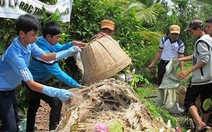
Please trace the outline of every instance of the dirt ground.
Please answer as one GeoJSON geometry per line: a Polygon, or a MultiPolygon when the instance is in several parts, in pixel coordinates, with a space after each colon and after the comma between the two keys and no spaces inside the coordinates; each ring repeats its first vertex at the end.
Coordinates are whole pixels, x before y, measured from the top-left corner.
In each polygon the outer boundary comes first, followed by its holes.
{"type": "Polygon", "coordinates": [[[43,101],[41,101],[41,105],[38,110],[36,117],[36,127],[38,132],[44,132],[48,131],[49,123],[49,118],[50,108],[48,104],[43,101]]]}
{"type": "MultiPolygon", "coordinates": [[[[41,100],[41,104],[39,105],[41,105],[38,110],[36,117],[36,126],[37,132],[48,132],[49,124],[49,119],[50,109],[49,105],[45,102],[41,100]]],[[[62,112],[60,113],[64,113],[63,110],[64,112],[64,108],[62,108],[62,112]]],[[[62,114],[61,116],[63,116],[62,114]]]]}

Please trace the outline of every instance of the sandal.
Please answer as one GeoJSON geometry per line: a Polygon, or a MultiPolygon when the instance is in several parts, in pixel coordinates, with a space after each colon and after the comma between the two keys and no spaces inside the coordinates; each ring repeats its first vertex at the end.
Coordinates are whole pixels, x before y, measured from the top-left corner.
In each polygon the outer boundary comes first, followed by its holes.
{"type": "Polygon", "coordinates": [[[195,131],[197,132],[205,132],[209,129],[208,128],[206,125],[202,127],[199,129],[195,131]]]}
{"type": "Polygon", "coordinates": [[[207,123],[207,126],[212,127],[212,123],[207,123]]]}

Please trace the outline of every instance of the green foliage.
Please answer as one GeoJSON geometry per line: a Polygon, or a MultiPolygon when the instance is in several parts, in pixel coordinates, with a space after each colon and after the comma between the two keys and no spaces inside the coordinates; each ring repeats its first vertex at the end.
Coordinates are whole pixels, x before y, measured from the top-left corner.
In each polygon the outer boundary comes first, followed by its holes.
{"type": "Polygon", "coordinates": [[[2,54],[8,46],[9,46],[11,42],[14,37],[15,35],[16,37],[16,31],[12,29],[15,29],[15,21],[11,19],[6,19],[0,18],[0,26],[1,24],[0,29],[0,54],[2,54]]]}
{"type": "Polygon", "coordinates": [[[151,95],[156,95],[157,93],[157,88],[156,90],[157,87],[150,84],[148,87],[149,88],[144,87],[140,88],[133,87],[133,90],[137,93],[138,93],[140,98],[146,98],[151,95]]]}
{"type": "Polygon", "coordinates": [[[173,17],[176,21],[176,23],[180,25],[182,30],[181,35],[181,37],[185,45],[186,49],[186,55],[190,55],[191,54],[193,50],[193,46],[195,42],[194,38],[192,38],[192,36],[189,32],[185,32],[184,29],[186,29],[188,26],[191,20],[197,18],[204,20],[206,16],[206,14],[204,11],[208,9],[208,7],[202,3],[202,4],[196,1],[196,2],[193,0],[172,0],[174,3],[174,7],[172,10],[172,15],[169,17],[173,19],[173,17]]]}
{"type": "Polygon", "coordinates": [[[162,118],[166,124],[167,123],[169,119],[170,120],[172,125],[175,127],[179,125],[178,121],[172,116],[169,113],[169,112],[162,108],[156,106],[154,101],[148,100],[145,99],[149,97],[147,96],[155,95],[157,93],[157,89],[154,86],[151,87],[153,87],[155,88],[134,88],[134,89],[138,95],[138,96],[142,102],[146,105],[151,114],[155,119],[160,120],[162,118]]]}
{"type": "Polygon", "coordinates": [[[53,14],[51,14],[47,13],[45,8],[43,6],[42,9],[42,15],[41,19],[43,23],[45,23],[49,21],[54,21],[58,23],[60,22],[61,15],[58,9],[57,8],[53,14]]]}
{"type": "Polygon", "coordinates": [[[154,81],[156,84],[157,80],[156,82],[157,75],[157,71],[156,73],[157,68],[155,68],[153,72],[151,72],[149,71],[148,66],[151,62],[158,50],[158,44],[154,44],[150,45],[146,45],[145,47],[141,48],[138,47],[138,48],[135,47],[133,51],[133,49],[129,49],[131,52],[130,51],[131,57],[133,60],[134,65],[133,66],[136,70],[136,74],[140,74],[144,75],[144,77],[148,80],[153,83],[154,81]]]}
{"type": "MultiPolygon", "coordinates": [[[[125,12],[126,8],[130,5],[130,1],[126,0],[119,1],[97,0],[77,0],[79,1],[74,1],[72,10],[71,25],[71,29],[68,34],[72,34],[70,36],[77,40],[81,40],[85,42],[89,42],[90,38],[100,30],[100,24],[103,19],[110,19],[114,21],[116,25],[115,28],[115,33],[113,37],[118,41],[121,46],[132,59],[133,63],[132,69],[135,68],[137,72],[138,76],[142,75],[145,77],[147,72],[143,73],[141,69],[145,65],[142,65],[141,58],[144,62],[149,61],[142,58],[146,57],[146,54],[141,54],[145,56],[140,56],[141,49],[143,49],[143,53],[146,49],[145,46],[151,43],[158,45],[161,34],[155,31],[151,31],[144,25],[144,21],[136,16],[136,10],[125,12]],[[134,60],[134,55],[138,57],[134,60]]],[[[147,58],[152,58],[153,54],[147,58]]],[[[158,8],[155,5],[154,8],[158,8]]]]}
{"type": "Polygon", "coordinates": [[[57,0],[40,0],[40,1],[45,3],[48,4],[53,5],[57,3],[57,0]]]}
{"type": "Polygon", "coordinates": [[[20,87],[16,88],[16,91],[17,95],[16,93],[17,100],[18,110],[21,114],[21,115],[25,117],[26,115],[26,111],[28,107],[29,97],[29,93],[28,95],[29,92],[26,87],[18,86],[20,87]]]}
{"type": "Polygon", "coordinates": [[[210,0],[198,0],[200,1],[211,5],[212,3],[212,1],[210,0]]]}
{"type": "Polygon", "coordinates": [[[122,131],[122,126],[120,122],[118,120],[114,119],[113,119],[108,122],[109,132],[122,132],[123,130],[122,131]]]}
{"type": "Polygon", "coordinates": [[[210,110],[208,109],[212,108],[212,100],[210,99],[206,99],[203,104],[203,109],[206,110],[210,110]]]}
{"type": "Polygon", "coordinates": [[[169,112],[161,108],[156,106],[154,102],[150,102],[146,101],[144,104],[146,105],[151,114],[154,118],[159,119],[162,117],[162,118],[166,124],[170,119],[172,125],[175,127],[177,127],[179,124],[177,120],[171,115],[170,116],[169,112]]]}
{"type": "Polygon", "coordinates": [[[140,83],[148,85],[151,83],[141,74],[134,74],[131,82],[130,83],[131,86],[134,87],[138,87],[136,86],[140,83]]]}

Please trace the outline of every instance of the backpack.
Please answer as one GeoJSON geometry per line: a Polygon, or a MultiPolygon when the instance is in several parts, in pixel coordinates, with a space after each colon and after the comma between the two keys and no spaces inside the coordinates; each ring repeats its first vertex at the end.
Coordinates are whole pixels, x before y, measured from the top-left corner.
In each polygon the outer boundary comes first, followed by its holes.
{"type": "MultiPolygon", "coordinates": [[[[183,40],[178,39],[177,41],[178,47],[178,53],[180,49],[180,47],[181,49],[184,45],[182,41],[183,40]]],[[[162,44],[164,44],[166,40],[167,40],[171,37],[170,36],[166,36],[162,38],[162,44]]]]}

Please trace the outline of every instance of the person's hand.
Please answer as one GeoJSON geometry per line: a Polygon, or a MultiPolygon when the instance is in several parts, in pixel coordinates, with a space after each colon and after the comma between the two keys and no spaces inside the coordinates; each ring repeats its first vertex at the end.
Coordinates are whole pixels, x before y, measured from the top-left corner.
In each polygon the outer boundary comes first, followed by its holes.
{"type": "Polygon", "coordinates": [[[69,48],[69,49],[61,51],[56,53],[56,60],[58,60],[66,58],[74,55],[78,52],[81,52],[81,49],[77,46],[73,46],[69,48]]]}
{"type": "Polygon", "coordinates": [[[63,89],[60,89],[60,90],[57,95],[57,96],[61,101],[65,101],[69,99],[69,98],[73,96],[72,93],[67,90],[63,89]]]}
{"type": "Polygon", "coordinates": [[[190,73],[187,69],[186,71],[182,71],[181,73],[177,74],[178,78],[181,80],[182,80],[190,73]]]}
{"type": "Polygon", "coordinates": [[[152,64],[150,64],[148,68],[149,68],[149,71],[152,71],[154,69],[154,65],[152,64]]]}
{"type": "Polygon", "coordinates": [[[73,46],[79,46],[77,47],[81,48],[87,45],[86,43],[79,41],[72,41],[73,46]]]}
{"type": "Polygon", "coordinates": [[[69,99],[69,98],[73,96],[72,93],[67,90],[63,89],[56,88],[48,86],[44,86],[42,92],[43,93],[51,97],[58,97],[61,101],[65,101],[69,99]]]}
{"type": "Polygon", "coordinates": [[[69,48],[71,54],[74,54],[78,52],[81,52],[81,49],[77,46],[71,46],[73,47],[69,48]]]}

